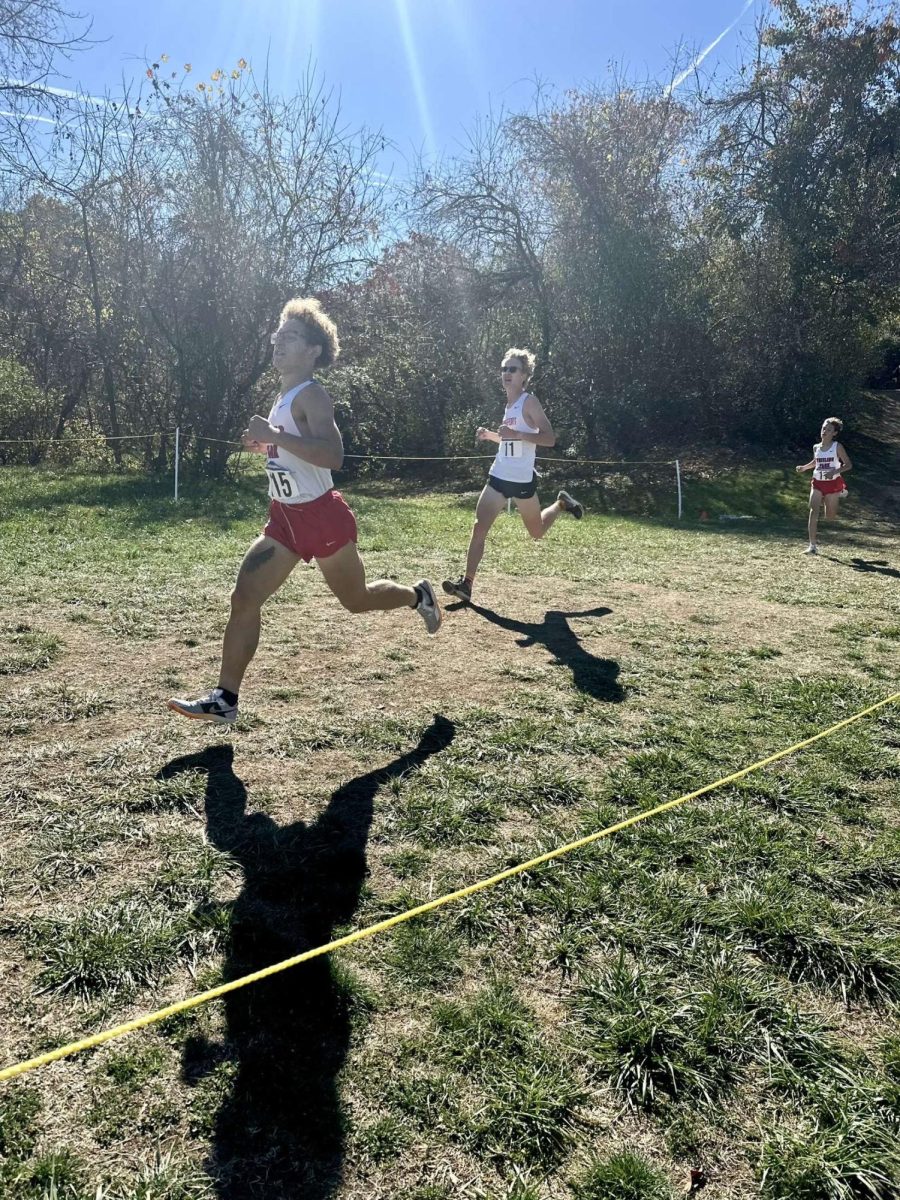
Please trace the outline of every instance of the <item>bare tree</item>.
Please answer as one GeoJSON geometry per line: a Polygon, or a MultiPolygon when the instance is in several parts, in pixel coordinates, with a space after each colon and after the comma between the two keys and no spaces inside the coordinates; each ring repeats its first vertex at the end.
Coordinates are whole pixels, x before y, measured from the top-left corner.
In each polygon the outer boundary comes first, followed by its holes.
{"type": "Polygon", "coordinates": [[[54,124],[66,109],[67,96],[63,90],[50,86],[49,79],[59,69],[60,63],[89,44],[90,22],[67,8],[57,0],[0,0],[0,153],[14,161],[21,142],[34,134],[34,123],[54,124]]]}
{"type": "Polygon", "coordinates": [[[292,294],[322,291],[352,276],[370,259],[383,201],[374,180],[375,159],[384,141],[379,135],[343,129],[336,106],[310,73],[301,79],[298,93],[287,100],[273,95],[266,79],[258,81],[243,61],[231,72],[216,71],[210,80],[177,79],[156,63],[148,69],[153,85],[140,148],[127,172],[126,196],[133,212],[142,301],[154,331],[170,355],[175,420],[196,435],[196,459],[220,471],[270,361],[268,338],[284,300],[292,294]]]}
{"type": "Polygon", "coordinates": [[[470,136],[466,156],[430,171],[420,167],[417,183],[418,216],[425,228],[446,239],[468,257],[478,273],[483,300],[487,310],[526,288],[537,315],[539,334],[538,357],[542,366],[551,352],[554,328],[545,270],[545,252],[552,216],[533,187],[530,167],[507,119],[502,115],[478,123],[470,136]]]}
{"type": "Polygon", "coordinates": [[[121,429],[115,367],[115,339],[116,307],[110,303],[108,264],[102,261],[101,249],[118,208],[120,171],[127,162],[134,142],[134,114],[126,95],[124,102],[107,99],[78,108],[59,124],[49,142],[24,141],[20,146],[18,172],[28,192],[56,196],[76,217],[80,251],[83,256],[84,279],[93,325],[93,358],[100,369],[108,435],[113,438],[113,452],[117,462],[121,462],[121,429]],[[114,195],[110,206],[109,193],[114,195]]]}

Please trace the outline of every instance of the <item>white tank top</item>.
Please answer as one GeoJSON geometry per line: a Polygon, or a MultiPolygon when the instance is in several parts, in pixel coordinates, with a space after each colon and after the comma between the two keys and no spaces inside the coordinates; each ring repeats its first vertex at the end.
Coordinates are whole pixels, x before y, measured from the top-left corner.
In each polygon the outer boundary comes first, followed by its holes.
{"type": "MultiPolygon", "coordinates": [[[[315,466],[290,453],[280,446],[269,444],[267,448],[266,469],[269,481],[269,495],[271,499],[290,505],[307,503],[332,490],[333,482],[330,470],[315,466]]],[[[292,401],[298,393],[315,381],[310,379],[278,397],[273,404],[268,417],[270,423],[285,432],[298,436],[302,435],[292,415],[292,401]]]]}
{"type": "Polygon", "coordinates": [[[815,467],[813,474],[813,478],[821,481],[831,477],[830,473],[841,469],[841,465],[837,450],[838,442],[833,442],[827,450],[823,450],[820,443],[814,447],[815,467]]]}
{"type": "MultiPolygon", "coordinates": [[[[512,482],[530,482],[534,474],[536,447],[534,443],[517,440],[506,440],[500,442],[496,456],[489,473],[497,478],[512,482]]],[[[524,391],[514,403],[506,407],[502,424],[519,432],[537,433],[537,427],[532,427],[525,422],[523,415],[524,406],[529,394],[524,391]]]]}

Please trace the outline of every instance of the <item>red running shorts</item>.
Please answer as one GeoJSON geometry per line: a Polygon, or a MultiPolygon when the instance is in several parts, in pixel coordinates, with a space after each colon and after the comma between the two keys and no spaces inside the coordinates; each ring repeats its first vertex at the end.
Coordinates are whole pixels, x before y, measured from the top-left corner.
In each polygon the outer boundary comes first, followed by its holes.
{"type": "Polygon", "coordinates": [[[843,478],[838,477],[828,480],[812,480],[812,489],[819,492],[823,495],[838,494],[846,491],[846,484],[843,478]]]}
{"type": "Polygon", "coordinates": [[[306,562],[330,557],[349,543],[357,541],[357,524],[353,513],[339,491],[331,490],[312,501],[290,505],[274,500],[270,502],[269,516],[263,534],[283,545],[306,562]]]}

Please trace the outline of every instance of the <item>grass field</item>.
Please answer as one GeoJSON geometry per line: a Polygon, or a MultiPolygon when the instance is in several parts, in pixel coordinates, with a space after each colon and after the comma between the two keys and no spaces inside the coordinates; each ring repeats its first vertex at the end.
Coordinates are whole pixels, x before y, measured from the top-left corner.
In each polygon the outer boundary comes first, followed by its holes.
{"type": "MultiPolygon", "coordinates": [[[[900,648],[900,536],[851,507],[813,561],[803,556],[804,491],[783,474],[764,475],[767,521],[687,523],[610,516],[596,501],[584,522],[560,521],[544,544],[528,543],[517,520],[499,519],[471,609],[450,605],[440,637],[428,640],[414,613],[345,615],[313,569],[300,568],[267,609],[261,648],[244,685],[241,723],[227,730],[198,727],[166,712],[166,697],[214,684],[231,579],[263,512],[261,483],[188,489],[176,508],[166,488],[132,478],[6,470],[0,473],[0,902],[0,1056],[6,1065],[319,944],[734,771],[896,691],[900,648]]],[[[661,1200],[701,1188],[708,1200],[833,1200],[900,1197],[900,710],[884,711],[768,770],[435,915],[0,1088],[0,1194],[8,1200],[259,1200],[661,1200]]],[[[419,493],[350,485],[370,576],[440,579],[461,566],[475,494],[419,493]]],[[[740,477],[703,484],[702,505],[740,515],[752,493],[740,477]]]]}

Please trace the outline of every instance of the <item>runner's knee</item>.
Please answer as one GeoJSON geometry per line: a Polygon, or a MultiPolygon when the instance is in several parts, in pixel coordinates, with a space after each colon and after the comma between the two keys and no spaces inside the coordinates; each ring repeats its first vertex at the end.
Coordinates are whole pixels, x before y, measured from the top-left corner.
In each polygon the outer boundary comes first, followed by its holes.
{"type": "Polygon", "coordinates": [[[238,616],[247,615],[260,610],[261,603],[258,597],[247,587],[239,579],[231,594],[230,601],[232,614],[238,616]]]}
{"type": "Polygon", "coordinates": [[[358,614],[370,611],[372,606],[367,592],[354,592],[343,596],[338,595],[338,599],[343,608],[350,613],[358,614]]]}

